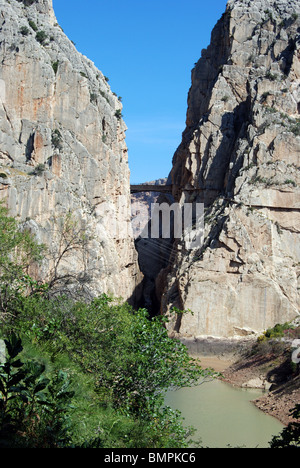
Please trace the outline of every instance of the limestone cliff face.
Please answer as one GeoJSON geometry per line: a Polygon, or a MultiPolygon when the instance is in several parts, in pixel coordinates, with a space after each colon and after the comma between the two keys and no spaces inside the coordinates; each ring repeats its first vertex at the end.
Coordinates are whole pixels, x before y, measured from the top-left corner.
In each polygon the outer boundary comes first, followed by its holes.
{"type": "Polygon", "coordinates": [[[130,223],[130,187],[127,149],[125,141],[126,127],[121,117],[122,105],[111,91],[106,79],[90,60],[80,54],[58,25],[52,6],[52,0],[0,0],[0,84],[1,88],[0,121],[0,197],[5,199],[11,213],[36,234],[39,239],[50,247],[52,258],[45,259],[43,269],[44,277],[57,264],[60,251],[69,240],[72,245],[59,264],[60,271],[57,276],[67,276],[69,283],[87,280],[93,293],[110,292],[125,299],[130,298],[141,281],[130,223]],[[80,245],[69,238],[77,231],[81,237],[80,245]]]}
{"type": "Polygon", "coordinates": [[[299,315],[300,231],[300,59],[300,1],[229,0],[226,11],[213,30],[211,42],[192,72],[192,84],[188,99],[187,123],[182,142],[174,156],[172,171],[170,175],[176,200],[182,202],[205,202],[205,235],[202,247],[186,251],[182,240],[174,244],[174,260],[167,270],[162,271],[157,281],[160,291],[163,278],[166,284],[160,297],[162,313],[168,313],[173,306],[190,310],[194,313],[173,318],[170,323],[170,330],[182,337],[192,338],[207,335],[219,337],[236,337],[260,332],[275,324],[292,320],[299,315]]]}

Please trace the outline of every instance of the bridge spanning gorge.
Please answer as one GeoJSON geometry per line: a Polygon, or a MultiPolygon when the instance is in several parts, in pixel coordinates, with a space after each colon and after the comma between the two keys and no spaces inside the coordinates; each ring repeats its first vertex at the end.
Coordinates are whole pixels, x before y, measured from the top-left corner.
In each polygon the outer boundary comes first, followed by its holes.
{"type": "MultiPolygon", "coordinates": [[[[132,194],[146,192],[167,193],[172,193],[174,185],[159,185],[145,184],[141,184],[139,185],[131,185],[130,188],[132,194]]],[[[188,191],[194,192],[197,191],[204,191],[204,189],[194,188],[185,188],[181,190],[185,192],[188,191]]]]}
{"type": "Polygon", "coordinates": [[[131,185],[130,188],[132,194],[145,192],[149,192],[168,193],[172,193],[172,190],[173,186],[171,185],[153,185],[142,184],[138,185],[131,185]]]}
{"type": "MultiPolygon", "coordinates": [[[[280,206],[264,205],[253,203],[242,203],[231,198],[224,197],[224,200],[231,204],[238,205],[242,204],[243,205],[250,208],[261,209],[265,209],[265,208],[276,211],[296,212],[300,212],[300,207],[299,203],[295,207],[287,205],[285,206],[280,206]]],[[[130,185],[131,194],[147,192],[164,193],[168,193],[172,195],[173,185],[161,185],[143,184],[138,185],[130,185]]],[[[181,190],[184,192],[203,192],[206,190],[202,188],[185,188],[181,190]]],[[[208,189],[211,191],[220,192],[219,190],[215,189],[208,189]]]]}

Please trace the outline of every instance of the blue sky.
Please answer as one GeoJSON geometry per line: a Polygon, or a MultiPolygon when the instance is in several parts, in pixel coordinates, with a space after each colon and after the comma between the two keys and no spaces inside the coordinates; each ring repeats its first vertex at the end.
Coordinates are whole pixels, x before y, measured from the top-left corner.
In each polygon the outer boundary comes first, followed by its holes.
{"type": "Polygon", "coordinates": [[[223,0],[204,1],[199,0],[86,0],[53,0],[54,9],[59,23],[70,39],[74,41],[78,50],[92,60],[108,79],[112,91],[122,97],[124,120],[127,126],[126,139],[129,152],[129,164],[131,172],[131,183],[140,183],[168,176],[171,167],[173,155],[181,140],[181,135],[185,127],[188,93],[191,83],[191,70],[200,57],[202,49],[209,45],[212,29],[225,10],[227,1],[223,0]]]}

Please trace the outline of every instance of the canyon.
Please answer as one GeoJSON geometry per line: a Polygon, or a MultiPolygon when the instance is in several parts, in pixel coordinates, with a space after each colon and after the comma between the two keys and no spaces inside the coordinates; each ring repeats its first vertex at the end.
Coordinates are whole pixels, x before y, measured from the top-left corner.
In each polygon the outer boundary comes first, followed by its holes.
{"type": "Polygon", "coordinates": [[[153,313],[167,316],[169,334],[187,343],[193,351],[201,352],[201,340],[217,340],[218,351],[222,351],[222,339],[239,344],[258,335],[269,327],[299,318],[300,222],[299,156],[300,152],[300,6],[298,1],[280,0],[229,0],[224,14],[213,30],[210,44],[192,71],[192,82],[188,97],[186,125],[181,142],[173,158],[173,167],[167,179],[160,182],[172,186],[172,194],[146,198],[130,195],[130,174],[126,141],[126,125],[122,117],[122,103],[109,87],[107,79],[88,58],[79,53],[57,23],[51,0],[0,0],[0,92],[0,197],[23,229],[29,229],[49,251],[36,275],[46,281],[52,281],[57,290],[81,291],[92,296],[105,293],[120,297],[134,305],[144,305],[153,313]],[[131,207],[133,202],[141,202],[146,226],[149,200],[181,204],[204,204],[205,211],[203,243],[188,249],[183,238],[147,239],[139,237],[134,221],[139,209],[131,207]]]}

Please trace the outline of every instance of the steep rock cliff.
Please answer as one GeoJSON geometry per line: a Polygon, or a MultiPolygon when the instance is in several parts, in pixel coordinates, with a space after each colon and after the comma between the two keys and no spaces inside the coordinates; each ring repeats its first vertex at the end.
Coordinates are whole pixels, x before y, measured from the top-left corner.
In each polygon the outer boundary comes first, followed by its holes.
{"type": "Polygon", "coordinates": [[[91,61],[78,52],[57,23],[52,5],[52,0],[0,0],[0,97],[0,197],[5,200],[11,214],[17,217],[25,228],[31,229],[40,241],[48,246],[49,252],[39,273],[46,279],[51,271],[58,288],[67,285],[73,289],[83,285],[94,294],[105,292],[132,299],[141,280],[131,228],[130,189],[127,147],[125,141],[126,127],[122,119],[122,105],[109,87],[107,80],[91,61]]]}
{"type": "Polygon", "coordinates": [[[292,320],[299,315],[300,231],[300,159],[300,2],[286,0],[229,0],[226,11],[212,32],[211,42],[192,72],[192,85],[189,92],[186,128],[180,145],[174,156],[170,180],[173,185],[173,195],[181,204],[192,202],[205,203],[205,232],[203,245],[192,249],[186,249],[182,239],[174,243],[172,264],[160,273],[157,282],[162,313],[168,314],[173,306],[194,312],[176,316],[171,313],[170,332],[182,337],[193,339],[205,335],[220,337],[239,337],[260,332],[270,326],[292,320]]]}

